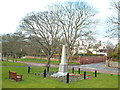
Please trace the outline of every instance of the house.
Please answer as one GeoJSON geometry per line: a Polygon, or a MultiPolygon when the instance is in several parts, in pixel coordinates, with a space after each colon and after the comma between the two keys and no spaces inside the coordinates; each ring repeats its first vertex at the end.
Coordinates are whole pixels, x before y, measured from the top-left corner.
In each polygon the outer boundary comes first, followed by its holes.
{"type": "Polygon", "coordinates": [[[107,50],[106,46],[105,46],[101,44],[101,42],[100,40],[97,46],[97,48],[90,48],[88,43],[86,43],[83,41],[79,41],[78,44],[78,46],[74,47],[74,52],[73,50],[74,53],[73,54],[77,53],[78,54],[84,54],[88,52],[91,52],[93,54],[99,54],[97,55],[107,56],[107,50]]]}

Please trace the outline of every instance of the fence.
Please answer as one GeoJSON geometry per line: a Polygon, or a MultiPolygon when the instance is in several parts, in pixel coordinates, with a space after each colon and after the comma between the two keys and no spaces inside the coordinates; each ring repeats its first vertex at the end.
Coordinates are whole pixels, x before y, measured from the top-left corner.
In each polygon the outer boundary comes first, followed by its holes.
{"type": "MultiPolygon", "coordinates": [[[[71,73],[67,73],[67,75],[66,76],[56,77],[50,76],[56,73],[58,72],[56,71],[47,72],[45,68],[44,70],[32,73],[31,74],[37,75],[45,78],[48,78],[60,81],[67,83],[69,83],[82,80],[89,79],[94,78],[92,77],[97,77],[97,71],[96,70],[93,72],[80,71],[80,68],[77,69],[79,70],[74,70],[74,69],[73,67],[71,73]]],[[[28,67],[28,74],[30,74],[30,70],[32,68],[28,67]]]]}

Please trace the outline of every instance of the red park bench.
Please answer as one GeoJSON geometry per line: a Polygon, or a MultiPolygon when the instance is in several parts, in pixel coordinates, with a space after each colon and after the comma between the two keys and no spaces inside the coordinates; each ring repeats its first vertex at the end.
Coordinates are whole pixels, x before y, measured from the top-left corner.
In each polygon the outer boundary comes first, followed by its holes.
{"type": "Polygon", "coordinates": [[[18,75],[16,74],[18,73],[14,72],[9,71],[9,80],[11,78],[17,81],[20,80],[22,80],[22,75],[18,75]]]}

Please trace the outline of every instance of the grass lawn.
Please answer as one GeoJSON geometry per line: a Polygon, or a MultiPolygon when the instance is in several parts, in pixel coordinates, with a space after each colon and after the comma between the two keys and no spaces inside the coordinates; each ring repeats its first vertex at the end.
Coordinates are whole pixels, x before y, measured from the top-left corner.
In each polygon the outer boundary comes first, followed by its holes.
{"type": "MultiPolygon", "coordinates": [[[[22,61],[28,62],[41,63],[46,64],[47,62],[47,60],[39,59],[26,58],[24,59],[15,59],[13,60],[22,61]]],[[[61,62],[59,61],[54,61],[52,59],[50,63],[53,64],[57,64],[57,65],[61,62]]],[[[69,62],[70,65],[75,65],[79,63],[73,62],[69,62]]],[[[12,60],[12,59],[11,58],[11,60],[12,60]]]]}
{"type": "MultiPolygon", "coordinates": [[[[105,74],[102,73],[98,74],[98,77],[95,77],[91,79],[83,80],[71,83],[68,84],[63,82],[48,78],[44,78],[41,76],[37,76],[36,74],[36,76],[32,74],[27,74],[27,67],[2,67],[2,88],[118,88],[118,76],[116,75],[105,74]],[[17,82],[13,80],[9,80],[8,77],[8,70],[12,70],[11,71],[17,72],[17,74],[23,75],[23,81],[21,81],[17,82]]],[[[43,71],[44,69],[44,67],[31,67],[31,73],[37,72],[39,71],[43,71]]],[[[9,62],[3,62],[6,66],[8,63],[8,66],[12,65],[16,65],[20,64],[21,65],[20,63],[11,62],[7,63],[9,62]]],[[[57,68],[50,68],[51,71],[56,71],[59,69],[57,68]]],[[[94,72],[89,72],[89,74],[92,73],[94,72]]],[[[71,70],[70,70],[67,72],[71,72],[71,70]]]]}
{"type": "Polygon", "coordinates": [[[6,61],[2,61],[4,62],[0,63],[0,65],[7,66],[26,66],[26,64],[22,63],[15,63],[6,61]]]}

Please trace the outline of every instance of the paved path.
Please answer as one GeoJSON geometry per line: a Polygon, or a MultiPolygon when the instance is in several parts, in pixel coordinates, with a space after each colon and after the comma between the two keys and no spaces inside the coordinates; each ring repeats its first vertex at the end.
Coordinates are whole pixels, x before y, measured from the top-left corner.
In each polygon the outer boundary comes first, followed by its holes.
{"type": "Polygon", "coordinates": [[[93,71],[91,70],[96,70],[103,73],[111,73],[115,74],[120,73],[120,69],[116,68],[106,67],[106,66],[104,62],[102,63],[96,63],[92,64],[80,65],[73,66],[76,68],[87,69],[93,71]]]}
{"type": "MultiPolygon", "coordinates": [[[[78,65],[69,65],[68,68],[71,69],[72,67],[76,67],[74,68],[77,69],[79,68],[84,71],[92,71],[96,70],[102,73],[107,73],[118,74],[119,73],[120,75],[120,69],[118,70],[117,68],[113,68],[107,67],[106,68],[105,63],[95,63],[93,64],[78,65]]],[[[19,63],[24,63],[28,65],[29,66],[44,66],[47,64],[36,63],[30,62],[16,61],[19,63]]],[[[51,64],[51,67],[59,67],[59,65],[55,65],[51,64]]],[[[8,60],[11,61],[12,63],[12,60],[8,60]]]]}

